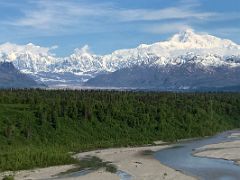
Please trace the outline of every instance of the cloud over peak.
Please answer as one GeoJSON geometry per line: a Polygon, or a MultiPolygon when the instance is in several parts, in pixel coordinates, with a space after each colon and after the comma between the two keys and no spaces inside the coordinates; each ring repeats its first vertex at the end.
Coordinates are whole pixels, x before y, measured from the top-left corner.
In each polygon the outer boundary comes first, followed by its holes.
{"type": "Polygon", "coordinates": [[[230,0],[226,2],[215,0],[208,1],[206,0],[173,0],[169,1],[159,0],[149,0],[146,4],[146,0],[138,0],[134,1],[124,0],[105,0],[101,1],[95,0],[37,0],[22,0],[20,1],[4,1],[0,2],[0,38],[2,43],[7,41],[19,43],[25,43],[30,41],[45,46],[51,46],[51,44],[59,44],[60,48],[55,51],[70,51],[74,47],[90,44],[94,50],[108,52],[125,46],[132,47],[142,42],[149,42],[149,43],[163,39],[169,34],[189,28],[193,28],[201,31],[210,32],[222,37],[240,40],[238,34],[240,27],[238,22],[240,18],[238,2],[235,0],[230,0]]]}

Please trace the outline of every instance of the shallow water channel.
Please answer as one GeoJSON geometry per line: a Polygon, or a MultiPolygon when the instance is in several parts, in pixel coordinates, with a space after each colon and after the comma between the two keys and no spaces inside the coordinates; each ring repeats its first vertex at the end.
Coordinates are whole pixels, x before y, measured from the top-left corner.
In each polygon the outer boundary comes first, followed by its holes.
{"type": "Polygon", "coordinates": [[[206,145],[224,142],[228,141],[232,141],[240,138],[230,138],[229,136],[233,133],[240,133],[240,131],[229,131],[222,133],[212,137],[197,140],[193,140],[184,142],[176,143],[173,147],[165,149],[159,151],[154,155],[157,160],[166,165],[170,167],[196,177],[199,179],[208,180],[240,180],[240,166],[234,164],[234,162],[226,160],[210,158],[200,157],[196,157],[192,155],[195,149],[199,148],[206,145]]]}

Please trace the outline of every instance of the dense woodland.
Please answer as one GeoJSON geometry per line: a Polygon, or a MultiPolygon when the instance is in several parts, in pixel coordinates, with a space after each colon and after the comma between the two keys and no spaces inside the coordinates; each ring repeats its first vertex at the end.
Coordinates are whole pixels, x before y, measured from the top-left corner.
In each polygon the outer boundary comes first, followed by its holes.
{"type": "Polygon", "coordinates": [[[151,143],[156,140],[174,141],[178,139],[211,135],[221,131],[240,127],[240,94],[236,93],[173,93],[141,92],[109,91],[81,91],[59,90],[0,90],[0,171],[9,170],[26,169],[36,167],[43,167],[52,165],[72,163],[75,161],[71,157],[69,152],[78,152],[93,149],[120,146],[131,146],[147,144],[151,143]]]}

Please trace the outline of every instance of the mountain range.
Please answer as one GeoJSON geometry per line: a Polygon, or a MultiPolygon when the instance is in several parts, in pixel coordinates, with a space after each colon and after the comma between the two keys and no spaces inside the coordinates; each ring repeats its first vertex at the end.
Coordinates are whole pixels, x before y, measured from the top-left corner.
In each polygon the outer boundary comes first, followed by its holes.
{"type": "Polygon", "coordinates": [[[14,67],[14,65],[10,62],[0,62],[0,88],[36,88],[45,87],[44,85],[40,84],[39,84],[30,77],[27,75],[22,73],[14,67]]]}
{"type": "Polygon", "coordinates": [[[104,87],[122,87],[145,88],[157,88],[165,90],[209,88],[221,88],[227,86],[236,86],[240,85],[239,74],[240,70],[240,45],[237,44],[230,40],[220,38],[203,33],[196,33],[193,29],[188,29],[172,36],[169,40],[148,45],[143,43],[136,48],[117,50],[110,54],[104,55],[97,55],[90,52],[88,46],[75,50],[73,54],[67,57],[57,57],[51,53],[49,48],[44,48],[33,44],[19,45],[8,43],[0,45],[0,61],[11,61],[17,69],[32,76],[35,80],[40,81],[50,86],[55,86],[62,85],[71,86],[80,85],[104,87]]]}

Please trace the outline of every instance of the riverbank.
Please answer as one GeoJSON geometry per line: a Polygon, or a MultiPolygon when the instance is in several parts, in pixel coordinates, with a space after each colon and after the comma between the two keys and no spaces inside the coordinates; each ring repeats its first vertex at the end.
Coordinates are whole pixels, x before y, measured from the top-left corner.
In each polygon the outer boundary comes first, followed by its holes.
{"type": "MultiPolygon", "coordinates": [[[[216,144],[212,144],[204,146],[200,148],[196,149],[196,153],[194,153],[195,156],[204,157],[215,158],[229,160],[233,161],[237,164],[240,165],[240,140],[235,140],[233,141],[220,143],[216,144]]],[[[229,136],[229,138],[231,138],[240,137],[240,133],[234,133],[229,136]]]]}
{"type": "MultiPolygon", "coordinates": [[[[157,160],[156,160],[150,155],[143,153],[146,152],[152,152],[160,150],[170,146],[164,145],[160,146],[143,147],[131,148],[120,148],[100,150],[93,151],[82,153],[77,154],[73,157],[81,159],[87,156],[95,156],[100,158],[104,161],[109,161],[113,163],[118,169],[127,173],[131,175],[133,180],[157,180],[170,179],[187,180],[191,180],[196,179],[180,172],[170,168],[163,165],[157,160]]],[[[64,172],[73,168],[73,164],[68,166],[59,166],[47,168],[28,171],[20,171],[15,174],[15,179],[29,179],[36,180],[45,179],[49,179],[62,172],[64,172]]],[[[69,179],[90,180],[120,180],[120,177],[115,174],[109,173],[102,169],[96,171],[83,176],[60,178],[62,179],[71,180],[69,179]]]]}

